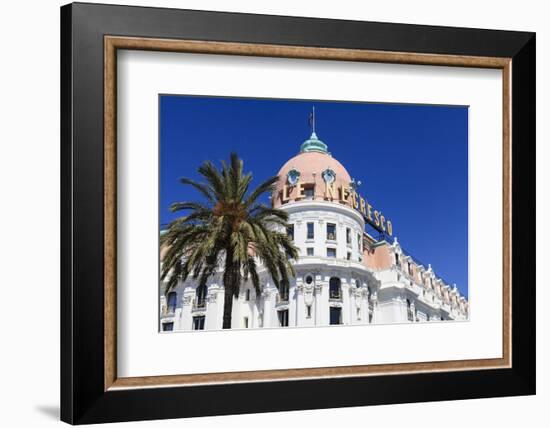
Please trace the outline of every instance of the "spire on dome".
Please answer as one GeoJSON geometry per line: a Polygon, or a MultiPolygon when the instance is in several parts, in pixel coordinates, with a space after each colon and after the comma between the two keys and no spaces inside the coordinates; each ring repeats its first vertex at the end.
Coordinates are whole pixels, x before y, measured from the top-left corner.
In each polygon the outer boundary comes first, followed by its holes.
{"type": "Polygon", "coordinates": [[[313,105],[312,110],[309,116],[309,124],[311,128],[311,134],[310,138],[302,143],[300,150],[301,153],[308,152],[315,152],[328,153],[328,146],[320,140],[318,138],[315,131],[315,109],[313,105]]]}

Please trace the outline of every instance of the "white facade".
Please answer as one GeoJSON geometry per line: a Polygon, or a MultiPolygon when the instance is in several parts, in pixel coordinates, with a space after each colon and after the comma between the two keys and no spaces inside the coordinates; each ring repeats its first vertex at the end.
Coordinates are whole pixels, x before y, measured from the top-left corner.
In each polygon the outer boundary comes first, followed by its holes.
{"type": "MultiPolygon", "coordinates": [[[[419,275],[415,278],[408,273],[406,267],[410,257],[404,255],[397,240],[392,245],[384,241],[377,243],[367,234],[363,232],[365,224],[360,214],[347,206],[325,201],[303,200],[280,207],[289,213],[289,222],[294,228],[294,243],[299,248],[301,256],[295,263],[296,277],[291,280],[288,296],[281,295],[264,271],[260,269],[262,293],[257,295],[251,283],[244,283],[237,298],[233,299],[232,328],[260,328],[328,326],[332,323],[346,325],[386,323],[425,322],[467,319],[467,312],[457,304],[445,303],[444,299],[431,287],[421,285],[419,275]],[[399,261],[384,269],[373,269],[365,265],[363,258],[364,253],[385,245],[393,259],[399,261]],[[336,236],[327,236],[327,228],[335,225],[336,236]]],[[[222,329],[224,292],[220,273],[211,279],[203,296],[197,296],[196,285],[192,280],[182,283],[172,291],[173,295],[167,297],[161,292],[161,330],[222,329]]],[[[431,267],[422,271],[425,281],[437,281],[431,267]]],[[[445,286],[441,288],[450,295],[459,293],[456,289],[445,286]]]]}

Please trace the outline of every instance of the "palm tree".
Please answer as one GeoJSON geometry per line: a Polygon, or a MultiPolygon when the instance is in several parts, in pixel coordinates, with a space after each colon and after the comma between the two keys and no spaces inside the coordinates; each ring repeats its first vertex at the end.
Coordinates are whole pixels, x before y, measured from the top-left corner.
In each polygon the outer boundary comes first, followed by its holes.
{"type": "Polygon", "coordinates": [[[220,171],[209,161],[204,162],[197,170],[206,181],[200,182],[181,177],[180,182],[193,187],[204,197],[205,202],[177,202],[171,205],[171,212],[186,211],[186,214],[172,221],[161,238],[161,245],[167,249],[164,255],[161,276],[162,280],[168,279],[166,292],[171,291],[178,283],[191,277],[198,282],[198,286],[204,286],[208,280],[219,268],[223,267],[224,305],[223,329],[231,328],[231,316],[234,296],[238,296],[241,283],[250,279],[257,293],[261,292],[258,270],[258,260],[262,263],[278,289],[287,291],[289,284],[289,275],[295,275],[291,260],[297,258],[298,252],[286,232],[288,215],[285,211],[269,207],[259,201],[261,196],[274,191],[278,176],[271,177],[249,193],[252,173],[243,174],[243,162],[232,152],[229,164],[223,162],[220,171]]]}

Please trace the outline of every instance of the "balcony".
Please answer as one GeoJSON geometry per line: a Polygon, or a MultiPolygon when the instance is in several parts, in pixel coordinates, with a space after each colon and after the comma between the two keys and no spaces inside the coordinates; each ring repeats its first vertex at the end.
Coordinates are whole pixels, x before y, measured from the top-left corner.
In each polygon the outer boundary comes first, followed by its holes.
{"type": "Polygon", "coordinates": [[[161,316],[164,317],[173,317],[175,313],[176,308],[175,304],[174,306],[170,305],[171,306],[163,306],[161,312],[161,316]]]}
{"type": "Polygon", "coordinates": [[[202,298],[203,299],[194,298],[192,304],[192,311],[202,311],[206,309],[206,299],[202,298]]]}
{"type": "Polygon", "coordinates": [[[329,290],[329,301],[332,302],[342,302],[342,294],[340,290],[329,290]]]}

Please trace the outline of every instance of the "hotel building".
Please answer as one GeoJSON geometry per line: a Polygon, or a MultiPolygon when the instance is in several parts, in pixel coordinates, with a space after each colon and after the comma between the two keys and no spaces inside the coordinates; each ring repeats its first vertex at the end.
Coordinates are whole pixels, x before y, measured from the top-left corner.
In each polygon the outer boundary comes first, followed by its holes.
{"type": "MultiPolygon", "coordinates": [[[[289,213],[289,233],[300,252],[300,257],[294,262],[296,273],[288,289],[278,290],[265,271],[260,268],[262,292],[258,295],[251,283],[241,284],[240,292],[233,305],[232,328],[264,328],[403,323],[436,322],[468,319],[468,301],[457,288],[444,282],[429,265],[424,265],[405,252],[393,234],[392,222],[358,193],[358,186],[341,163],[331,156],[326,145],[312,132],[312,136],[301,145],[300,152],[285,163],[279,171],[277,188],[271,198],[273,206],[289,213]]],[[[224,292],[220,272],[211,278],[206,287],[197,287],[192,279],[182,283],[165,295],[164,284],[160,284],[160,327],[161,331],[216,330],[222,327],[224,292]]]]}

